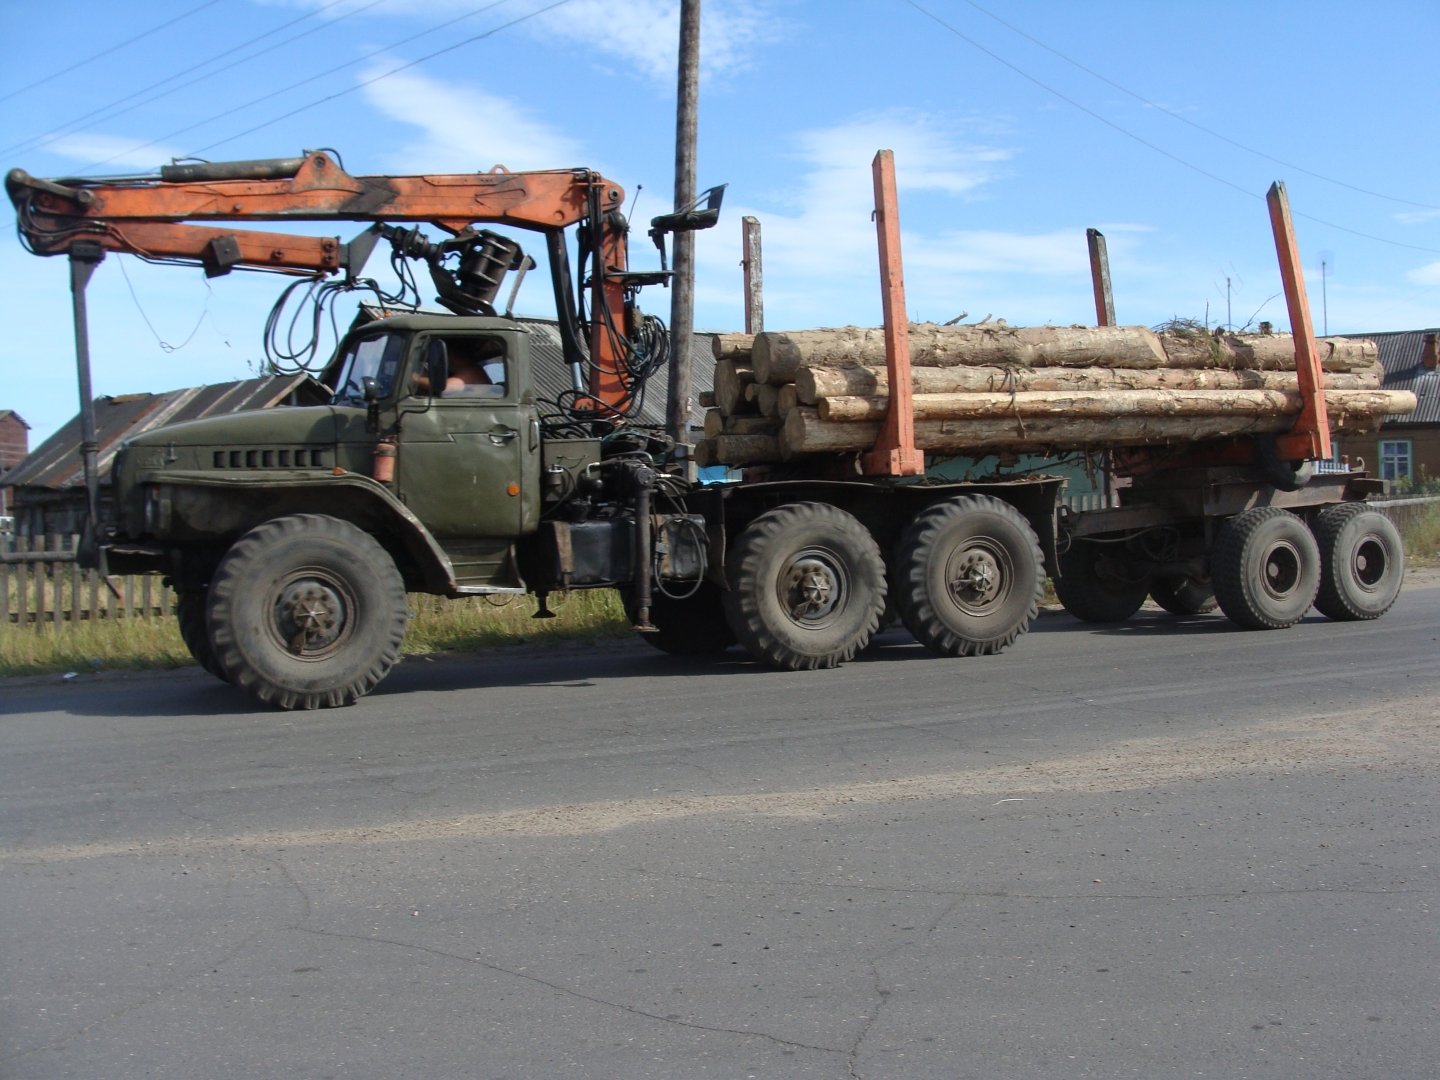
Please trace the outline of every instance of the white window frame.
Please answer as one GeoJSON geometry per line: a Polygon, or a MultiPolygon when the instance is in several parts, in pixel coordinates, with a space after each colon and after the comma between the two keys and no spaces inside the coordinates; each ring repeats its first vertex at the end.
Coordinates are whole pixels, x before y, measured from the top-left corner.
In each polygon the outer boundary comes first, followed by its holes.
{"type": "Polygon", "coordinates": [[[1408,439],[1382,439],[1379,443],[1380,469],[1381,480],[1409,480],[1413,478],[1414,464],[1413,441],[1408,439]]]}

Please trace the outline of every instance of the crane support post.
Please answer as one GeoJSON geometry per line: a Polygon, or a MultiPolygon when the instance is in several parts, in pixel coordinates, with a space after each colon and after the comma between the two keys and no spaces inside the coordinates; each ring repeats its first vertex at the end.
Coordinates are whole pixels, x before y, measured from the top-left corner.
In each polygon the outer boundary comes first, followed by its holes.
{"type": "Polygon", "coordinates": [[[873,449],[862,457],[862,470],[866,475],[899,477],[924,475],[924,454],[915,446],[912,380],[898,213],[898,200],[892,150],[880,150],[872,162],[887,367],[890,402],[880,434],[873,449]]]}
{"type": "Polygon", "coordinates": [[[1296,352],[1296,362],[1302,409],[1290,433],[1277,441],[1281,456],[1287,460],[1328,459],[1331,455],[1331,442],[1327,408],[1323,388],[1323,379],[1288,199],[1283,182],[1275,181],[1267,193],[1267,201],[1296,352]]]}

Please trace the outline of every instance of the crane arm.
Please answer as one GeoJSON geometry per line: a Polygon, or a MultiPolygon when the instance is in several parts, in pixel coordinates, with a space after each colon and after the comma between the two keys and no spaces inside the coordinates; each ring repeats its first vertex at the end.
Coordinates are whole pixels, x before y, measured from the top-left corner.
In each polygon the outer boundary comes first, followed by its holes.
{"type": "Polygon", "coordinates": [[[355,221],[426,222],[455,235],[480,222],[545,232],[562,229],[592,215],[619,210],[624,189],[596,173],[584,170],[352,177],[324,152],[313,152],[302,158],[275,161],[167,166],[154,176],[108,180],[41,181],[16,168],[7,175],[6,187],[20,215],[21,230],[40,254],[64,252],[73,236],[101,232],[125,222],[278,221],[355,221]]]}
{"type": "Polygon", "coordinates": [[[632,339],[629,310],[636,289],[669,276],[628,272],[628,226],[621,212],[624,189],[595,172],[583,169],[400,176],[351,176],[328,153],[315,151],[296,158],[246,162],[180,164],[163,167],[158,175],[91,180],[41,180],[15,168],[6,175],[6,189],[17,210],[20,234],[27,248],[40,255],[118,252],[154,259],[183,259],[201,263],[212,276],[238,266],[302,274],[356,273],[379,232],[399,254],[428,262],[443,305],[462,313],[485,313],[519,247],[475,226],[494,223],[544,234],[567,359],[577,371],[588,370],[587,393],[603,409],[624,410],[631,398],[632,339]],[[352,221],[377,223],[363,243],[246,229],[226,229],[210,222],[289,222],[352,221]],[[563,237],[567,227],[583,222],[581,258],[572,283],[563,237]],[[432,225],[451,236],[436,244],[394,223],[432,225]],[[576,296],[588,294],[589,318],[580,318],[576,296]]]}

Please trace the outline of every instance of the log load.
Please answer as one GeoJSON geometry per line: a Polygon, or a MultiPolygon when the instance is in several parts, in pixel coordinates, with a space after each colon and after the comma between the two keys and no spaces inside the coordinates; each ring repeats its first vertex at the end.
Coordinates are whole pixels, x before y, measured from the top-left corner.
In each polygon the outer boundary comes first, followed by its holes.
{"type": "MultiPolygon", "coordinates": [[[[918,449],[942,454],[982,454],[1000,451],[1021,452],[1060,452],[1193,442],[1286,431],[1301,408],[1298,395],[1280,395],[1287,399],[1286,408],[1261,408],[1258,402],[1246,408],[1206,414],[1167,413],[1147,405],[1080,415],[1043,408],[1027,416],[1000,412],[915,420],[915,438],[918,449]]],[[[873,445],[881,427],[879,420],[834,422],[821,420],[816,408],[800,405],[787,416],[780,437],[785,461],[804,454],[867,450],[873,445]]],[[[1343,391],[1327,395],[1331,428],[1353,434],[1375,431],[1385,416],[1414,411],[1414,395],[1398,391],[1343,391]]]]}
{"type": "MultiPolygon", "coordinates": [[[[1012,327],[1004,325],[963,325],[910,324],[909,341],[913,368],[984,364],[1005,367],[1110,367],[1142,370],[1160,368],[1212,368],[1238,370],[1295,370],[1294,344],[1289,335],[1206,334],[1192,331],[1155,332],[1143,327],[1012,327]]],[[[849,327],[785,332],[762,332],[756,336],[749,357],[758,381],[778,385],[794,381],[801,366],[872,365],[885,366],[884,333],[880,328],[849,327]]],[[[1372,342],[1326,337],[1317,342],[1323,369],[1334,373],[1372,365],[1379,354],[1372,342]]]]}
{"type": "MultiPolygon", "coordinates": [[[[1215,390],[1268,389],[1296,391],[1299,384],[1296,372],[1273,371],[1194,369],[1051,368],[1031,369],[981,365],[961,367],[912,369],[912,392],[918,395],[997,391],[1215,390]]],[[[800,367],[793,388],[799,404],[815,405],[827,397],[887,396],[889,379],[884,367],[850,365],[839,367],[800,367]]],[[[1322,382],[1326,389],[1379,389],[1384,375],[1378,361],[1371,366],[1337,374],[1325,374],[1322,382]]]]}
{"type": "MultiPolygon", "coordinates": [[[[910,334],[916,441],[921,450],[947,455],[1003,452],[1067,452],[1202,441],[1287,431],[1302,407],[1291,335],[1208,333],[1187,329],[1152,331],[1142,327],[1011,327],[1002,323],[965,326],[911,325],[910,334]]],[[[882,329],[850,327],[716,337],[716,409],[708,418],[701,456],[714,463],[740,465],[867,450],[873,445],[889,405],[882,329]]],[[[1414,411],[1414,395],[1381,391],[1383,374],[1373,342],[1327,337],[1317,342],[1332,429],[1349,433],[1373,432],[1386,417],[1414,411]]]]}

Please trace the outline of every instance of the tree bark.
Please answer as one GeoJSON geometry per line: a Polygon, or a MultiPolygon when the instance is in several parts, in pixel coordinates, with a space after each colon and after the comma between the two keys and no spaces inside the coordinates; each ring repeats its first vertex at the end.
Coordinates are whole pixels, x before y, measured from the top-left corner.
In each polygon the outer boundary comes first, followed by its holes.
{"type": "Polygon", "coordinates": [[[754,370],[729,359],[722,359],[715,364],[714,389],[717,407],[726,415],[754,411],[747,404],[745,398],[745,388],[755,382],[754,370]]]}
{"type": "Polygon", "coordinates": [[[722,434],[714,439],[716,462],[734,465],[781,461],[780,437],[776,435],[754,434],[722,434]]]}
{"type": "MultiPolygon", "coordinates": [[[[1082,392],[1026,391],[1014,393],[979,392],[951,394],[918,394],[912,399],[915,420],[984,419],[1008,417],[1089,420],[1126,416],[1195,417],[1250,415],[1293,416],[1300,412],[1303,402],[1299,391],[1262,390],[1137,390],[1082,392]]],[[[1403,402],[1396,393],[1378,390],[1337,390],[1326,393],[1328,410],[1343,416],[1386,415],[1403,408],[1403,402]]],[[[859,422],[882,419],[889,409],[889,397],[825,397],[816,408],[819,419],[828,422],[859,422]]]]}
{"type": "MultiPolygon", "coordinates": [[[[928,323],[909,326],[911,361],[913,367],[944,367],[975,364],[1021,367],[1109,367],[1133,369],[1195,368],[1295,370],[1294,345],[1289,335],[1215,335],[1174,331],[1157,334],[1143,327],[1074,327],[943,326],[928,323]]],[[[801,366],[884,365],[884,331],[873,328],[848,327],[788,332],[766,332],[756,335],[750,356],[758,381],[777,385],[794,381],[801,366]]],[[[1374,343],[1329,337],[1317,343],[1324,371],[1345,371],[1374,364],[1377,354],[1374,343]]]]}
{"type": "Polygon", "coordinates": [[[706,439],[713,439],[723,435],[777,434],[781,427],[781,421],[777,418],[761,416],[724,416],[717,408],[706,412],[703,432],[706,439]]]}
{"type": "Polygon", "coordinates": [[[715,360],[732,360],[745,365],[749,364],[754,335],[746,333],[716,333],[712,339],[712,355],[715,360]]]}
{"type": "MultiPolygon", "coordinates": [[[[982,454],[998,451],[1064,452],[1157,444],[1184,443],[1288,430],[1299,407],[1292,412],[1254,411],[1195,416],[1181,415],[1015,416],[916,420],[916,446],[929,452],[982,454]]],[[[821,420],[815,407],[799,406],[785,418],[780,447],[787,458],[803,454],[869,450],[880,431],[880,421],[828,422],[821,420]]],[[[1377,430],[1384,417],[1414,410],[1414,398],[1409,393],[1389,391],[1359,391],[1352,397],[1339,396],[1330,403],[1331,428],[1360,435],[1377,430]]]]}
{"type": "MultiPolygon", "coordinates": [[[[912,392],[918,395],[989,391],[1083,391],[1160,389],[1193,390],[1252,389],[1298,390],[1298,377],[1294,372],[1245,370],[1185,369],[1049,368],[1033,369],[985,365],[942,368],[912,368],[912,392]]],[[[885,396],[888,392],[888,375],[883,367],[848,365],[837,367],[804,366],[798,371],[794,388],[799,403],[814,405],[824,398],[848,396],[885,396]]],[[[1325,374],[1325,389],[1380,389],[1384,370],[1377,364],[1345,373],[1325,374]]]]}

